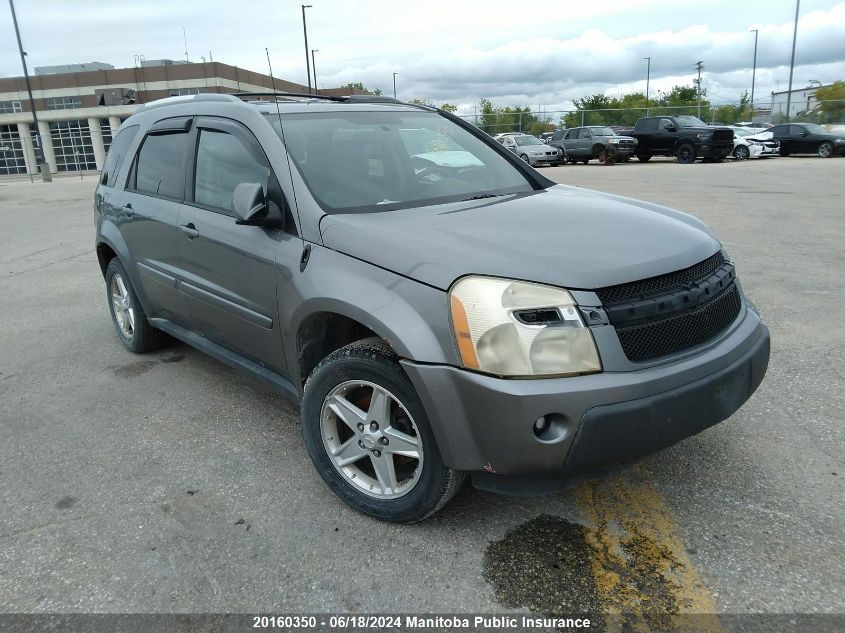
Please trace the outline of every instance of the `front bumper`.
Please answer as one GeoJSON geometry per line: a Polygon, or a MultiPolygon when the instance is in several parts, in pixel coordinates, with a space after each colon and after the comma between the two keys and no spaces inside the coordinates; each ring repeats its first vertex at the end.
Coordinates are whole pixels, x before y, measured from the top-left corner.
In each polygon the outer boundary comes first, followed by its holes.
{"type": "Polygon", "coordinates": [[[533,156],[529,155],[529,164],[533,166],[538,165],[548,165],[553,164],[558,162],[564,158],[562,154],[558,155],[553,155],[533,156]]]}
{"type": "Polygon", "coordinates": [[[608,372],[568,378],[508,380],[441,365],[425,365],[403,360],[403,365],[422,400],[446,464],[458,470],[472,471],[475,486],[521,494],[544,493],[580,474],[594,472],[625,463],[671,445],[728,418],[750,397],[763,379],[769,360],[769,333],[755,312],[747,309],[739,324],[707,349],[677,360],[630,372],[608,372]],[[550,436],[536,437],[533,423],[542,416],[553,416],[557,431],[550,436]]]}

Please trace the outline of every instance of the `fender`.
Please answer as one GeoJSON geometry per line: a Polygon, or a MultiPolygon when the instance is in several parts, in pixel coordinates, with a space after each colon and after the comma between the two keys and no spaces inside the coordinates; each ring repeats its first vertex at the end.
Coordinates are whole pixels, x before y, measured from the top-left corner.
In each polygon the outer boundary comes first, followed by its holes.
{"type": "MultiPolygon", "coordinates": [[[[449,319],[447,296],[445,292],[319,245],[313,245],[308,265],[303,273],[294,272],[292,277],[280,271],[278,279],[280,286],[279,297],[291,296],[290,291],[300,295],[300,300],[291,302],[295,307],[291,310],[289,305],[280,305],[279,310],[287,359],[297,359],[297,334],[308,318],[318,313],[334,313],[357,321],[385,340],[400,357],[424,363],[458,364],[449,319]],[[292,285],[290,290],[281,286],[292,285]]],[[[299,374],[298,364],[289,362],[292,374],[299,374]]]]}
{"type": "Polygon", "coordinates": [[[126,243],[121,233],[113,223],[104,219],[100,219],[97,234],[98,237],[96,247],[103,243],[113,250],[120,261],[129,277],[134,291],[146,313],[147,313],[148,302],[138,276],[137,268],[126,243]]]}

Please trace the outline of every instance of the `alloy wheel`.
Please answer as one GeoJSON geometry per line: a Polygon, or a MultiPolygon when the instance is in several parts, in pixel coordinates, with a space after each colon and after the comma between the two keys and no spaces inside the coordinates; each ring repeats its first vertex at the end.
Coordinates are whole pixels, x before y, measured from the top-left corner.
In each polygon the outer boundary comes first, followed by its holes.
{"type": "Polygon", "coordinates": [[[824,142],[819,146],[818,151],[819,156],[823,158],[827,158],[831,156],[833,149],[832,144],[828,142],[824,142]]]}
{"type": "Polygon", "coordinates": [[[117,324],[122,334],[129,340],[133,337],[135,329],[135,312],[128,289],[120,274],[114,274],[111,279],[110,286],[111,303],[117,324]]]}
{"type": "Polygon", "coordinates": [[[414,421],[407,408],[391,393],[379,385],[365,381],[345,381],[330,391],[324,399],[320,416],[320,426],[323,445],[332,464],[348,483],[365,494],[380,499],[394,499],[408,494],[418,483],[424,459],[421,437],[414,421]]]}

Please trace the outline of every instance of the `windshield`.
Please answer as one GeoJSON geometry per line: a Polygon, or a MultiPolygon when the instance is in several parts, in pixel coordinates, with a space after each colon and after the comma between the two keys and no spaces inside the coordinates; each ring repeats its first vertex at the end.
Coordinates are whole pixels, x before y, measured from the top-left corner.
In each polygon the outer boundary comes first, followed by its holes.
{"type": "Polygon", "coordinates": [[[817,124],[811,123],[806,124],[802,124],[806,131],[810,133],[817,134],[830,134],[831,132],[822,126],[817,124]]]}
{"type": "Polygon", "coordinates": [[[529,135],[515,136],[516,145],[523,146],[542,145],[543,143],[537,137],[529,135]]]}
{"type": "Polygon", "coordinates": [[[595,136],[615,136],[616,132],[609,127],[592,127],[588,129],[590,129],[595,136]]]}
{"type": "Polygon", "coordinates": [[[707,127],[706,123],[694,116],[676,116],[675,119],[680,127],[707,127]]]}
{"type": "MultiPolygon", "coordinates": [[[[380,211],[449,202],[479,197],[532,191],[530,183],[515,166],[473,134],[436,113],[400,111],[386,112],[336,112],[289,114],[283,117],[284,135],[289,155],[315,199],[328,213],[380,211]]],[[[281,137],[279,118],[274,114],[267,119],[281,137]]]]}

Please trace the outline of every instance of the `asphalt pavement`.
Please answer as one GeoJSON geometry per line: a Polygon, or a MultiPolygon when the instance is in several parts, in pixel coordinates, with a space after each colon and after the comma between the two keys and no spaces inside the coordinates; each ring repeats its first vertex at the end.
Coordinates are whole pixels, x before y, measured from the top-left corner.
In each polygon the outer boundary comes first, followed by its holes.
{"type": "Polygon", "coordinates": [[[709,224],[738,263],[738,276],[771,329],[773,348],[768,376],[752,399],[731,419],[650,458],[611,479],[585,483],[565,493],[540,499],[514,499],[466,489],[434,518],[413,526],[383,524],[352,511],[332,495],[312,468],[302,444],[295,407],[259,383],[181,344],[142,357],[125,352],[114,334],[94,250],[93,179],[58,178],[52,183],[0,182],[0,612],[489,612],[630,609],[659,624],[662,614],[715,610],[725,613],[845,613],[845,514],[843,510],[845,375],[845,159],[781,158],[738,163],[679,165],[668,161],[547,168],[542,172],[560,182],[642,198],[694,213],[709,224]]]}

